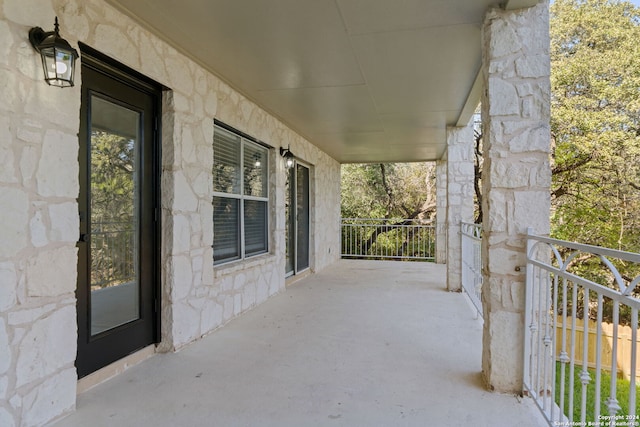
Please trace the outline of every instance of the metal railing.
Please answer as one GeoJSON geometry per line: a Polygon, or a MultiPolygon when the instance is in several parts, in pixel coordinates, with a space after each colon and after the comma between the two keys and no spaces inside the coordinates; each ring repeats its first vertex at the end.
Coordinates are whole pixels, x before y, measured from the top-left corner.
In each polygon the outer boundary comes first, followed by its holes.
{"type": "Polygon", "coordinates": [[[638,373],[637,353],[638,347],[638,312],[640,305],[636,288],[640,281],[640,254],[619,251],[536,236],[529,233],[527,244],[527,262],[524,359],[524,391],[534,398],[550,425],[640,426],[637,412],[636,389],[638,373]],[[629,339],[623,346],[621,338],[621,330],[629,330],[629,339]],[[624,371],[623,366],[629,366],[628,373],[624,371]],[[609,330],[611,339],[605,338],[609,330]]]}
{"type": "Polygon", "coordinates": [[[341,223],[342,246],[341,254],[344,258],[435,261],[435,227],[416,219],[381,219],[359,218],[342,218],[341,223]]]}
{"type": "Polygon", "coordinates": [[[135,236],[131,222],[93,222],[91,233],[91,289],[97,289],[135,281],[135,236]]]}
{"type": "Polygon", "coordinates": [[[481,250],[482,232],[482,228],[481,224],[477,224],[461,222],[461,250],[462,256],[461,275],[462,289],[468,296],[477,311],[478,316],[483,317],[483,310],[481,298],[482,286],[482,254],[481,250]]]}

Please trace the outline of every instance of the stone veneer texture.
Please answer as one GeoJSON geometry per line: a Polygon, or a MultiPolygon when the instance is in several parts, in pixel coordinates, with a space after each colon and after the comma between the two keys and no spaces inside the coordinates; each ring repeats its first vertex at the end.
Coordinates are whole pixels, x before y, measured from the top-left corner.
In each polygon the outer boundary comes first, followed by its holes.
{"type": "Polygon", "coordinates": [[[27,40],[28,31],[32,26],[51,27],[55,16],[59,17],[62,35],[75,47],[79,40],[168,87],[163,100],[161,204],[162,212],[162,340],[160,350],[175,350],[204,335],[284,289],[284,196],[285,172],[277,148],[290,145],[296,155],[311,166],[312,188],[311,242],[312,269],[321,269],[339,259],[340,167],[337,162],[217,78],[101,0],[0,0],[0,163],[0,202],[1,210],[0,247],[0,426],[40,426],[74,409],[77,379],[74,364],[77,340],[75,299],[78,223],[76,198],[79,192],[77,159],[81,76],[76,74],[77,86],[62,90],[48,86],[42,81],[40,59],[27,40]],[[270,154],[271,252],[242,262],[212,267],[212,145],[214,117],[274,147],[270,154]]]}
{"type": "Polygon", "coordinates": [[[525,283],[524,269],[515,269],[526,264],[525,249],[527,228],[532,227],[537,235],[549,234],[550,193],[551,173],[549,163],[550,137],[550,74],[548,1],[542,1],[535,7],[518,11],[491,10],[486,17],[483,30],[484,46],[483,70],[486,88],[482,103],[484,145],[483,196],[483,270],[484,274],[483,293],[484,312],[483,369],[488,384],[497,390],[507,392],[521,392],[522,386],[525,283]]]}

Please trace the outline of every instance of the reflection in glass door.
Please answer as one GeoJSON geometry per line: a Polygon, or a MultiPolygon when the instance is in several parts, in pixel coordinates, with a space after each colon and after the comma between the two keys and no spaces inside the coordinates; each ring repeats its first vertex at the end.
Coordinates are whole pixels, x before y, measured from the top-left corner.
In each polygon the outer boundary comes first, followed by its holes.
{"type": "Polygon", "coordinates": [[[138,215],[139,185],[138,180],[141,113],[119,105],[95,95],[91,95],[90,152],[90,202],[89,217],[91,232],[90,246],[91,272],[90,279],[91,335],[95,335],[139,318],[139,265],[137,237],[139,233],[138,215]]]}
{"type": "Polygon", "coordinates": [[[295,274],[309,268],[310,231],[309,210],[310,203],[309,194],[309,168],[301,164],[297,163],[287,170],[287,178],[285,194],[285,205],[286,227],[285,234],[286,246],[285,269],[286,277],[295,274]]]}

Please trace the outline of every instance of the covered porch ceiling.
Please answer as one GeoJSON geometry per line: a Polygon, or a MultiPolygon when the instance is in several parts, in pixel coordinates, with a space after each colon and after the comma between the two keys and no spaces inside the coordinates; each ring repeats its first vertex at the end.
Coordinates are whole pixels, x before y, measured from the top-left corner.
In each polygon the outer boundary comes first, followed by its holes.
{"type": "Polygon", "coordinates": [[[423,161],[440,159],[446,146],[446,126],[466,125],[480,99],[481,27],[486,9],[501,2],[508,8],[533,7],[539,0],[346,0],[105,0],[130,16],[272,114],[341,163],[423,161]]]}

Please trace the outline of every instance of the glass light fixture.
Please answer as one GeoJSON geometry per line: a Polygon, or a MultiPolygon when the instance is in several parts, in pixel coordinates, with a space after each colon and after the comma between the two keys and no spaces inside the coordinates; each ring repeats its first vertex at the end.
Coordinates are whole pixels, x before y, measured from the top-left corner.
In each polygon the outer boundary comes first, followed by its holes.
{"type": "Polygon", "coordinates": [[[281,147],[280,150],[280,154],[285,160],[285,165],[287,169],[293,167],[295,160],[295,156],[291,151],[289,146],[286,148],[281,147]]]}
{"type": "Polygon", "coordinates": [[[58,18],[55,17],[54,31],[45,32],[42,28],[38,27],[31,28],[29,32],[29,39],[35,50],[39,52],[41,56],[45,80],[49,85],[61,87],[69,87],[74,86],[74,76],[76,60],[79,56],[76,50],[64,39],[59,36],[59,29],[58,18]]]}

